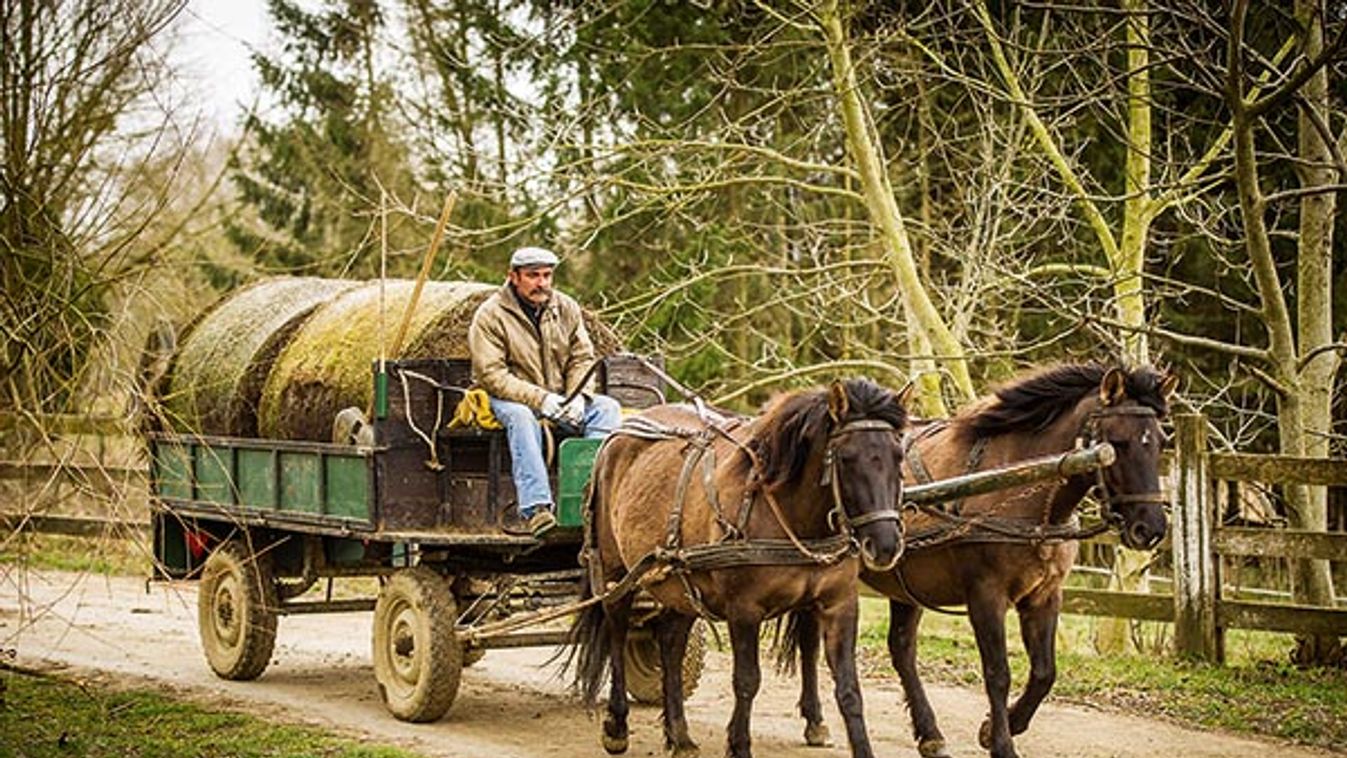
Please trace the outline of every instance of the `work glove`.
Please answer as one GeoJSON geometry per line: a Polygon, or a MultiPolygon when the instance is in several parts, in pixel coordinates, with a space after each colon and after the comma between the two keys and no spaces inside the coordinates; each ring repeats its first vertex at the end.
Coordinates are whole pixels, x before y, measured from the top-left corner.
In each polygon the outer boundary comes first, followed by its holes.
{"type": "Polygon", "coordinates": [[[583,394],[577,393],[575,397],[561,409],[561,419],[567,423],[578,428],[583,426],[585,411],[585,400],[583,394]]]}
{"type": "Polygon", "coordinates": [[[563,397],[554,393],[548,393],[544,398],[540,408],[540,412],[543,417],[555,420],[563,419],[563,397]]]}

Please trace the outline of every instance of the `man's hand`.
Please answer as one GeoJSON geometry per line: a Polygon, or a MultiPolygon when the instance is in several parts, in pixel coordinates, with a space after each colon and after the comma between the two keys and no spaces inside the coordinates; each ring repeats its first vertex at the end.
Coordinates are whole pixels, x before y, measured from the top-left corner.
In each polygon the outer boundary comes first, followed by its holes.
{"type": "Polygon", "coordinates": [[[543,417],[555,420],[559,420],[563,418],[563,397],[554,393],[548,393],[543,400],[540,408],[540,412],[543,417]]]}
{"type": "Polygon", "coordinates": [[[578,428],[583,426],[585,413],[585,400],[583,394],[578,393],[561,409],[561,419],[570,424],[578,428]]]}

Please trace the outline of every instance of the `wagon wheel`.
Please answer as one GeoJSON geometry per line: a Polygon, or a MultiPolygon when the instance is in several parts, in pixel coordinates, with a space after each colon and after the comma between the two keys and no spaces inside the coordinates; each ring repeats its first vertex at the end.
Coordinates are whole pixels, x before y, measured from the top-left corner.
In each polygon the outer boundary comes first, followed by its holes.
{"type": "MultiPolygon", "coordinates": [[[[658,704],[663,701],[662,671],[658,642],[650,635],[628,636],[623,650],[627,691],[636,702],[644,704],[658,704]]],[[[698,620],[690,632],[686,653],[682,665],[682,693],[684,698],[690,697],[697,688],[703,668],[706,651],[705,622],[698,620]]]]}
{"type": "Polygon", "coordinates": [[[456,606],[445,579],[428,567],[419,566],[395,573],[383,587],[376,602],[373,626],[373,666],[380,695],[390,712],[398,719],[413,722],[427,722],[439,719],[451,706],[458,691],[463,658],[463,647],[454,634],[456,606]]]}
{"type": "Polygon", "coordinates": [[[274,648],[277,623],[277,595],[269,557],[255,554],[240,540],[230,540],[214,551],[204,564],[198,598],[198,622],[202,647],[210,667],[219,677],[231,680],[251,680],[259,676],[267,666],[274,648]]]}

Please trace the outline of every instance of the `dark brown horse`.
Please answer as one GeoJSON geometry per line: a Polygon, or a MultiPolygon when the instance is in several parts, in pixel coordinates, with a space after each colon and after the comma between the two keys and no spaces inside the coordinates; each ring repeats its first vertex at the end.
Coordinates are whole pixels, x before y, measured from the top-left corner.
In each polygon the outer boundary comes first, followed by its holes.
{"type": "MultiPolygon", "coordinates": [[[[1076,507],[1093,488],[1108,520],[1119,528],[1123,544],[1134,549],[1153,549],[1162,539],[1168,527],[1158,474],[1162,437],[1160,426],[1178,377],[1148,369],[1126,370],[1090,364],[1053,366],[1011,383],[949,421],[917,423],[910,433],[905,466],[908,482],[948,478],[1069,450],[1083,443],[1109,442],[1117,453],[1115,461],[1101,472],[969,498],[946,506],[943,514],[920,513],[906,518],[909,550],[895,570],[864,573],[863,581],[890,598],[889,651],[902,683],[921,756],[946,756],[945,741],[915,668],[917,630],[924,608],[966,606],[980,652],[990,711],[978,739],[993,756],[1015,756],[1012,735],[1022,733],[1055,680],[1055,635],[1064,581],[1077,555],[1076,507]],[[1003,617],[1011,606],[1018,611],[1022,638],[1031,666],[1025,692],[1007,709],[1010,679],[1003,617]]],[[[789,646],[801,646],[803,690],[800,705],[810,744],[819,742],[822,728],[815,673],[807,647],[816,644],[817,633],[807,619],[791,617],[787,635],[789,646]]]]}
{"type": "Polygon", "coordinates": [[[626,751],[628,708],[623,657],[634,593],[624,590],[623,579],[647,570],[640,583],[661,608],[651,623],[661,651],[665,742],[676,757],[697,754],[684,715],[681,670],[689,632],[699,615],[727,620],[733,650],[735,707],[728,727],[728,754],[750,756],[749,716],[760,683],[759,634],[762,621],[796,610],[807,616],[822,633],[854,756],[870,756],[854,659],[860,563],[880,572],[895,565],[903,547],[896,505],[901,499],[901,431],[906,421],[904,396],[862,379],[780,397],[761,417],[742,423],[716,421],[688,406],[658,406],[629,421],[602,447],[595,465],[591,502],[586,597],[607,592],[603,602],[584,610],[572,631],[577,684],[590,703],[596,701],[605,673],[612,678],[602,740],[609,753],[626,751]]]}

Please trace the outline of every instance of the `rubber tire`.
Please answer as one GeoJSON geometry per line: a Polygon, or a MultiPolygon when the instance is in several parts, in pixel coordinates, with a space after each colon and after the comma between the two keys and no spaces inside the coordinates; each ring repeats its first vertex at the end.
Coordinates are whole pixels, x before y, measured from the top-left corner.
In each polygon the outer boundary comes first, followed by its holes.
{"type": "MultiPolygon", "coordinates": [[[[662,672],[657,641],[651,636],[643,635],[639,637],[629,636],[623,649],[627,692],[634,701],[641,704],[662,704],[663,693],[662,672]]],[[[686,653],[682,663],[683,682],[682,690],[684,699],[690,697],[697,689],[704,666],[706,651],[706,623],[699,620],[694,625],[690,633],[686,653]]]]}
{"type": "Polygon", "coordinates": [[[452,706],[460,684],[463,647],[455,637],[456,605],[445,579],[428,567],[419,566],[394,573],[384,585],[376,602],[373,626],[373,666],[379,695],[392,715],[400,720],[421,723],[437,720],[452,706]]]}
{"type": "Polygon", "coordinates": [[[198,590],[198,622],[201,644],[209,666],[219,677],[229,680],[251,680],[257,678],[269,664],[276,638],[278,601],[269,556],[255,555],[243,541],[231,540],[218,547],[205,561],[198,590]]]}

